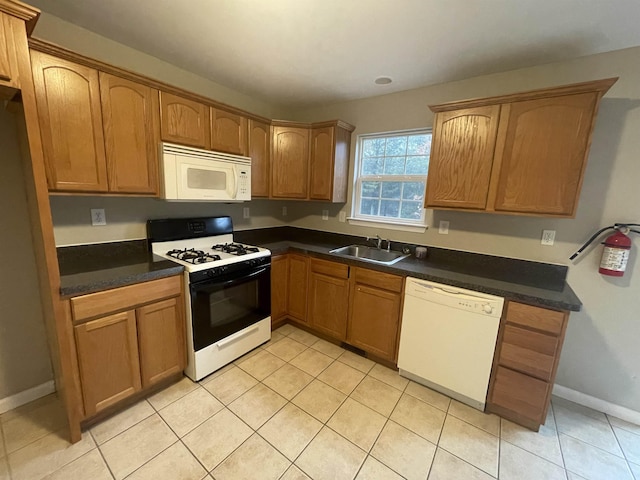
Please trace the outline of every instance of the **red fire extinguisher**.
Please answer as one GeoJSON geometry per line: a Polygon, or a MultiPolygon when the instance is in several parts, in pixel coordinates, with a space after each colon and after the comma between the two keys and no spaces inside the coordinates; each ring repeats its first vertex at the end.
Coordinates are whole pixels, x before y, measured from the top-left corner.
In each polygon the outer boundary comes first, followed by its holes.
{"type": "Polygon", "coordinates": [[[599,268],[599,273],[610,276],[621,277],[624,275],[632,244],[631,238],[627,234],[632,232],[640,235],[640,231],[630,227],[640,227],[640,224],[627,223],[627,224],[617,223],[612,226],[605,227],[596,232],[583,246],[570,257],[571,261],[594,241],[599,235],[608,230],[615,230],[615,233],[606,238],[603,243],[604,247],[599,268]]]}

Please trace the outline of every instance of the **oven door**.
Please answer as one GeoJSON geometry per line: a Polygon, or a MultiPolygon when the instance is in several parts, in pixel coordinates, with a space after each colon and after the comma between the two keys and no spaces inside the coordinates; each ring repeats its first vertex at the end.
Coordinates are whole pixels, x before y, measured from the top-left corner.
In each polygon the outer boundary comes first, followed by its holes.
{"type": "Polygon", "coordinates": [[[270,316],[271,303],[270,274],[270,264],[254,268],[250,268],[225,276],[221,276],[190,284],[194,350],[198,351],[270,316]]]}

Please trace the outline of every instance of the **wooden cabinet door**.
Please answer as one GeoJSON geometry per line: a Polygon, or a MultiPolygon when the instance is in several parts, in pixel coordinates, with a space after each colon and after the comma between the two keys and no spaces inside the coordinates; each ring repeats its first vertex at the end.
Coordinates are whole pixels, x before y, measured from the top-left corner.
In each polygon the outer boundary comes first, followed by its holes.
{"type": "Polygon", "coordinates": [[[288,259],[289,265],[289,272],[288,276],[289,280],[288,307],[288,315],[296,321],[307,323],[307,300],[308,272],[309,258],[302,255],[290,254],[288,259]]]}
{"type": "Polygon", "coordinates": [[[311,271],[310,275],[309,290],[309,299],[308,320],[312,327],[323,333],[340,340],[346,339],[349,294],[348,289],[348,279],[332,277],[325,274],[311,271]]]}
{"type": "Polygon", "coordinates": [[[141,307],[136,310],[138,339],[142,385],[145,388],[183,371],[186,363],[185,342],[185,329],[182,312],[182,305],[178,303],[181,297],[177,297],[141,307]]]}
{"type": "MultiPolygon", "coordinates": [[[[351,290],[349,319],[347,335],[347,341],[351,344],[386,360],[395,361],[397,349],[398,330],[400,318],[401,294],[372,286],[359,283],[355,280],[351,290]]],[[[378,272],[368,271],[375,275],[378,272]]],[[[353,275],[354,279],[358,275],[353,275]]]]}
{"type": "Polygon", "coordinates": [[[591,131],[598,99],[598,92],[579,94],[517,102],[504,106],[502,115],[507,115],[506,129],[501,129],[498,142],[502,146],[501,165],[494,207],[496,211],[570,216],[574,215],[580,190],[591,131]]]}
{"type": "Polygon", "coordinates": [[[270,125],[249,118],[248,125],[248,156],[251,157],[251,197],[269,197],[270,156],[271,152],[271,140],[270,125]]]}
{"type": "Polygon", "coordinates": [[[104,73],[100,72],[100,90],[102,102],[102,110],[109,188],[110,192],[158,194],[158,168],[159,116],[158,91],[147,86],[104,73]]]}
{"type": "Polygon", "coordinates": [[[324,127],[322,128],[313,128],[311,134],[311,154],[310,167],[309,198],[316,200],[331,200],[332,198],[334,173],[333,168],[334,164],[335,146],[334,137],[335,127],[324,127]]]}
{"type": "Polygon", "coordinates": [[[287,315],[288,283],[288,255],[279,255],[271,258],[271,315],[272,323],[287,315]]]}
{"type": "Polygon", "coordinates": [[[206,149],[210,149],[210,108],[206,105],[178,96],[164,92],[160,92],[161,120],[161,137],[163,141],[171,142],[206,149]]]}
{"type": "Polygon", "coordinates": [[[427,184],[425,204],[425,208],[436,207],[475,209],[482,210],[486,207],[492,168],[500,110],[500,105],[493,105],[446,112],[436,113],[427,184]]]}
{"type": "Polygon", "coordinates": [[[96,70],[76,64],[32,50],[31,54],[38,113],[49,188],[53,190],[95,192],[106,192],[108,188],[100,99],[98,74],[96,70]]]}
{"type": "Polygon", "coordinates": [[[110,406],[140,390],[141,386],[138,351],[136,332],[136,321],[134,311],[126,311],[88,322],[74,327],[75,333],[79,368],[86,416],[88,417],[110,406]]]}
{"type": "Polygon", "coordinates": [[[20,87],[18,79],[16,50],[14,39],[14,25],[21,20],[15,19],[9,15],[0,12],[0,95],[6,91],[7,95],[1,95],[8,98],[20,87]]]}
{"type": "Polygon", "coordinates": [[[309,130],[305,128],[274,126],[273,131],[273,150],[271,172],[271,196],[275,198],[292,198],[305,199],[308,195],[309,134],[309,130]]]}
{"type": "Polygon", "coordinates": [[[211,149],[217,151],[240,155],[246,155],[247,151],[247,129],[248,122],[246,117],[211,107],[210,113],[211,117],[211,149]]]}

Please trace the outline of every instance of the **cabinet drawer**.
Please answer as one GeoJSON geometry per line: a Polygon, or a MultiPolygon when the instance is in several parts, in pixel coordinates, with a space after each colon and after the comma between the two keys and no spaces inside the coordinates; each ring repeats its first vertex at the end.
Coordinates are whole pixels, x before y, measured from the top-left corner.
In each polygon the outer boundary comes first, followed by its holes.
{"type": "Polygon", "coordinates": [[[403,277],[367,269],[356,267],[355,270],[355,279],[356,283],[369,285],[398,293],[402,291],[403,277]]]}
{"type": "Polygon", "coordinates": [[[71,298],[71,306],[75,323],[99,316],[103,316],[110,313],[132,308],[137,306],[180,295],[182,276],[174,276],[113,289],[82,296],[71,298]]]}
{"type": "Polygon", "coordinates": [[[527,330],[506,324],[501,347],[499,360],[500,364],[547,381],[551,380],[558,343],[557,337],[527,330]]]}
{"type": "Polygon", "coordinates": [[[507,309],[506,322],[513,324],[521,325],[558,335],[562,332],[563,323],[567,313],[523,304],[515,302],[509,302],[507,309]]]}
{"type": "Polygon", "coordinates": [[[330,276],[340,278],[348,278],[349,269],[348,265],[312,258],[311,261],[311,271],[324,274],[330,276]]]}
{"type": "Polygon", "coordinates": [[[549,394],[550,384],[545,382],[500,366],[497,366],[492,394],[490,402],[495,405],[501,407],[540,424],[544,422],[543,416],[547,405],[549,394]]]}

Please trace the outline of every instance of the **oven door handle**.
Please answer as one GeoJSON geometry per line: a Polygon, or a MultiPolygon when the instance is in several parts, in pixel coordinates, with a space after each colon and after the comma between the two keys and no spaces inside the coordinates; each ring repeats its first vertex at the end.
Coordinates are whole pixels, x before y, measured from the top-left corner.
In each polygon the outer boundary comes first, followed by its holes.
{"type": "Polygon", "coordinates": [[[255,332],[260,327],[257,325],[252,328],[242,331],[228,337],[223,340],[216,343],[217,348],[223,348],[232,343],[236,342],[237,340],[255,332]]]}
{"type": "Polygon", "coordinates": [[[202,280],[198,282],[192,282],[191,285],[198,285],[202,286],[211,284],[217,288],[224,287],[237,283],[244,282],[256,276],[258,276],[266,272],[271,266],[267,266],[258,270],[256,270],[237,278],[220,282],[215,282],[215,279],[208,279],[202,280]]]}

